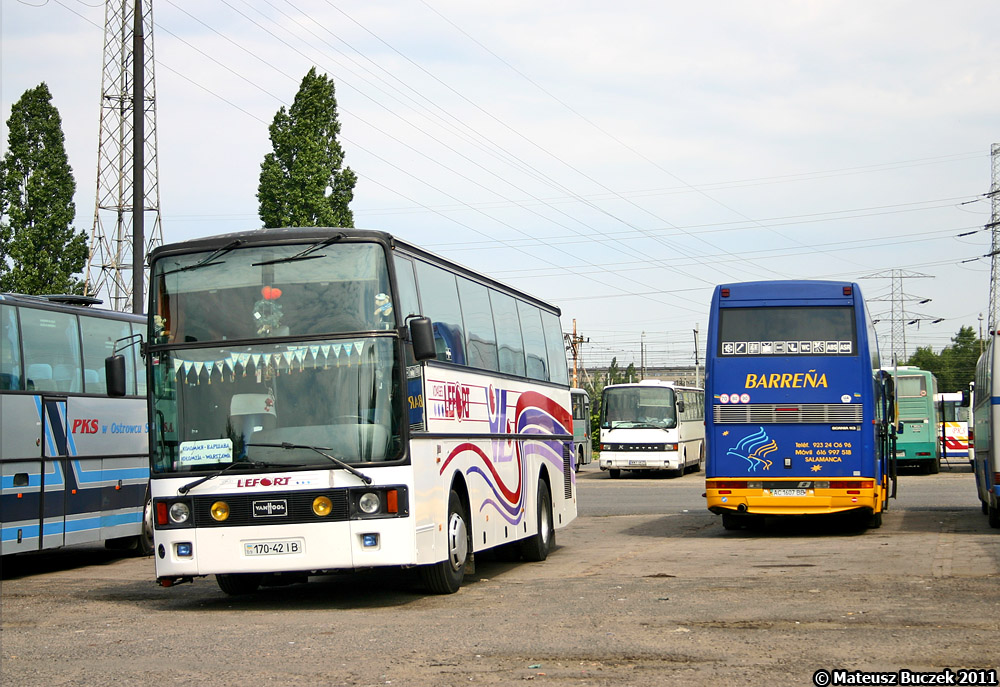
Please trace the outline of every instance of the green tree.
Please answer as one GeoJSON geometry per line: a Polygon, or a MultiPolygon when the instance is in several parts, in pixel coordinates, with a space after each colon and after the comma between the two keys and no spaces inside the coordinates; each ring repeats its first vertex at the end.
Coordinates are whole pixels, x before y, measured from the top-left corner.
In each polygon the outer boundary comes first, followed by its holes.
{"type": "Polygon", "coordinates": [[[26,91],[12,107],[8,123],[8,150],[0,164],[0,290],[32,294],[55,293],[83,293],[83,280],[71,276],[82,271],[87,259],[87,235],[73,230],[75,183],[65,150],[61,120],[58,110],[52,105],[50,91],[44,82],[37,87],[26,91]]]}
{"type": "Polygon", "coordinates": [[[938,380],[938,384],[940,392],[953,392],[967,390],[969,382],[973,380],[981,344],[972,326],[963,326],[951,340],[953,345],[944,348],[938,355],[929,347],[921,347],[908,359],[907,364],[932,372],[938,380]]]}
{"type": "Polygon", "coordinates": [[[344,153],[337,139],[340,129],[333,80],[311,68],[302,81],[290,109],[281,106],[269,128],[273,151],[265,155],[261,168],[258,192],[259,214],[265,227],[305,226],[353,227],[353,215],[349,207],[357,177],[349,167],[343,167],[344,153]]]}

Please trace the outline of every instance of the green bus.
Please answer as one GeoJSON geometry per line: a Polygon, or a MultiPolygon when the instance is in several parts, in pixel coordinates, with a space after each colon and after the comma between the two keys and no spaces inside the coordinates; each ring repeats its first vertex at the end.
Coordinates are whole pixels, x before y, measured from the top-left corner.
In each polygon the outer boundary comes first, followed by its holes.
{"type": "Polygon", "coordinates": [[[897,418],[896,457],[898,465],[920,468],[929,475],[940,471],[940,444],[938,429],[940,423],[939,410],[933,400],[938,391],[937,380],[931,372],[912,366],[899,366],[889,371],[894,375],[897,404],[897,418]]]}

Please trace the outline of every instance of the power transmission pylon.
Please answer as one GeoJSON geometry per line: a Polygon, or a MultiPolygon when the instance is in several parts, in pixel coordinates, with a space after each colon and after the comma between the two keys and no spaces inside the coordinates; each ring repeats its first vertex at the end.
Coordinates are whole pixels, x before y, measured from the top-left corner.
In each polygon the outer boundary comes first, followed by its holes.
{"type": "Polygon", "coordinates": [[[914,324],[927,319],[935,323],[943,320],[907,311],[906,306],[907,301],[922,304],[930,302],[930,298],[909,297],[904,294],[903,285],[903,280],[913,278],[932,278],[932,275],[896,269],[881,272],[863,276],[862,279],[887,278],[891,280],[890,297],[883,296],[866,299],[870,301],[882,301],[889,300],[891,304],[890,320],[891,324],[890,351],[891,357],[889,363],[898,364],[907,360],[906,332],[905,327],[909,324],[914,324]]]}
{"type": "Polygon", "coordinates": [[[989,195],[992,202],[991,220],[987,226],[991,231],[991,262],[988,331],[991,337],[997,328],[997,301],[1000,297],[998,281],[1000,277],[1000,144],[994,143],[991,147],[991,185],[989,195]]]}
{"type": "Polygon", "coordinates": [[[134,294],[134,250],[140,250],[143,261],[150,250],[163,242],[159,203],[152,0],[106,0],[106,11],[98,157],[96,202],[85,281],[85,293],[99,297],[118,311],[143,310],[133,307],[133,295],[141,307],[145,293],[134,294]],[[151,226],[150,230],[142,232],[141,246],[133,245],[136,220],[137,177],[132,160],[141,160],[142,172],[139,176],[141,205],[138,227],[151,226]],[[152,214],[153,223],[145,222],[146,213],[152,214]],[[142,69],[138,71],[136,62],[141,62],[142,69]],[[140,22],[135,22],[138,10],[140,22]]]}
{"type": "Polygon", "coordinates": [[[582,357],[581,344],[589,342],[589,339],[577,334],[576,321],[574,317],[572,334],[563,334],[567,344],[567,349],[571,351],[573,360],[572,379],[571,386],[578,389],[578,360],[582,357]]]}

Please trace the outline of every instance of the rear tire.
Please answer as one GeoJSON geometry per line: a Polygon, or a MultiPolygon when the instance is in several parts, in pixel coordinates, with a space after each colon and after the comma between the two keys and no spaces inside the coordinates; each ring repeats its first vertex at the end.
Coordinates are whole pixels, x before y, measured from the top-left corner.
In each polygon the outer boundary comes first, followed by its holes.
{"type": "Polygon", "coordinates": [[[263,580],[263,574],[257,573],[241,573],[239,574],[216,574],[216,580],[221,590],[228,595],[243,595],[252,593],[257,591],[263,580]]]}
{"type": "Polygon", "coordinates": [[[743,526],[743,520],[741,517],[734,514],[726,513],[722,513],[722,524],[725,530],[733,531],[741,529],[743,526]]]}
{"type": "Polygon", "coordinates": [[[460,495],[454,490],[450,490],[447,522],[447,556],[446,560],[423,567],[421,571],[425,585],[433,594],[451,594],[458,591],[464,578],[466,565],[472,548],[470,530],[466,513],[460,495]]]}
{"type": "Polygon", "coordinates": [[[928,466],[928,474],[938,474],[940,471],[940,459],[935,457],[928,466]]]}
{"type": "Polygon", "coordinates": [[[877,529],[881,527],[883,523],[883,514],[880,510],[880,512],[871,514],[867,519],[866,524],[867,528],[872,529],[877,529]]]}
{"type": "Polygon", "coordinates": [[[993,528],[1000,528],[1000,510],[997,506],[990,505],[987,512],[988,520],[989,525],[993,528]]]}
{"type": "Polygon", "coordinates": [[[552,504],[549,489],[547,483],[540,479],[538,485],[536,502],[537,518],[537,533],[521,542],[521,553],[526,561],[537,562],[544,561],[555,544],[555,535],[552,504]]]}
{"type": "Polygon", "coordinates": [[[609,471],[609,477],[612,479],[616,479],[620,477],[621,471],[620,469],[610,468],[609,471]]]}

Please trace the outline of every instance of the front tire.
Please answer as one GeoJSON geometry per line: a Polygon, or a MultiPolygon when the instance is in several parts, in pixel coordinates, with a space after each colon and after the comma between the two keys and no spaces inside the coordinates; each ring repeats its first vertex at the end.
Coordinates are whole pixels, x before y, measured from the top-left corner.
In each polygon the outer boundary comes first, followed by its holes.
{"type": "Polygon", "coordinates": [[[240,574],[216,574],[216,580],[221,590],[228,595],[243,595],[256,592],[263,580],[263,575],[259,573],[242,573],[240,574]]]}
{"type": "Polygon", "coordinates": [[[136,556],[146,557],[154,553],[153,512],[151,498],[148,494],[143,513],[142,532],[136,537],[135,552],[136,556]]]}
{"type": "Polygon", "coordinates": [[[423,582],[431,592],[437,594],[451,594],[457,592],[463,581],[467,561],[471,550],[470,531],[468,520],[461,498],[453,489],[450,493],[447,521],[447,543],[448,555],[446,560],[422,567],[423,582]]]}
{"type": "Polygon", "coordinates": [[[550,494],[547,483],[543,480],[539,480],[536,499],[537,521],[537,533],[521,542],[521,550],[523,558],[527,561],[537,562],[544,561],[555,544],[555,533],[553,521],[553,512],[550,494]]]}
{"type": "Polygon", "coordinates": [[[1000,508],[990,504],[987,511],[988,522],[991,528],[1000,528],[1000,508]]]}

